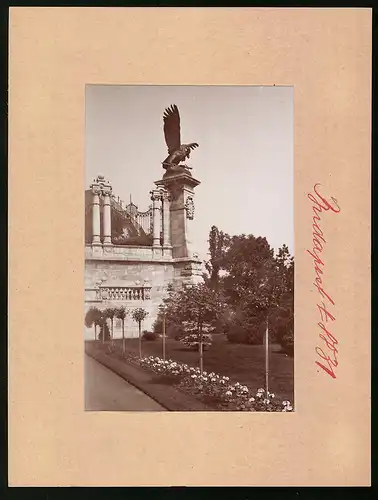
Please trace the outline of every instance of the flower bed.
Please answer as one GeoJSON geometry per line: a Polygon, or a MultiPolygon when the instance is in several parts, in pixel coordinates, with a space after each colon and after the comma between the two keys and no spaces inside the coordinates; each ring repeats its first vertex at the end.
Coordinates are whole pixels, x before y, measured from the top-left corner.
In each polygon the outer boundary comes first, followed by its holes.
{"type": "Polygon", "coordinates": [[[293,411],[293,407],[289,401],[281,401],[272,393],[266,394],[265,390],[261,388],[254,393],[246,386],[239,383],[230,383],[229,377],[219,375],[213,372],[210,373],[204,372],[200,375],[200,369],[192,367],[186,364],[182,364],[170,359],[165,361],[158,357],[151,356],[140,359],[140,366],[155,373],[159,376],[172,378],[177,380],[176,384],[178,389],[204,399],[211,401],[221,409],[235,410],[242,411],[289,412],[293,411]]]}

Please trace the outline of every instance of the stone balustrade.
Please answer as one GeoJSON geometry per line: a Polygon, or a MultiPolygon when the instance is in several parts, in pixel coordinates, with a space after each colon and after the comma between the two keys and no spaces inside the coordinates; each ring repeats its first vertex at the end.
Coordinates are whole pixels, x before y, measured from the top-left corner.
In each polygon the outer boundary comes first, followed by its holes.
{"type": "Polygon", "coordinates": [[[98,300],[121,301],[129,301],[146,300],[150,300],[151,296],[151,287],[131,287],[127,286],[123,287],[117,286],[104,286],[97,289],[96,297],[98,300]]]}

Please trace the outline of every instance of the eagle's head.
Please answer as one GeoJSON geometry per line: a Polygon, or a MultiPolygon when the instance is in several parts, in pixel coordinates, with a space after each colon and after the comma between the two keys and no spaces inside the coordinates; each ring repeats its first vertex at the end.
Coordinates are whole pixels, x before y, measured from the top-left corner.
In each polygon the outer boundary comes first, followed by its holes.
{"type": "Polygon", "coordinates": [[[184,152],[187,158],[190,158],[190,153],[191,151],[189,146],[185,146],[184,148],[184,152]]]}

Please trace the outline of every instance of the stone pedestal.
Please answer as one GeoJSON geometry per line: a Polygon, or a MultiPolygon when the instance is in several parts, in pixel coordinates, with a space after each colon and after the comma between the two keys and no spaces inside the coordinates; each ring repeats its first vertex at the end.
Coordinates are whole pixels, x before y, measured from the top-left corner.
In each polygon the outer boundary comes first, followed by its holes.
{"type": "Polygon", "coordinates": [[[170,175],[165,174],[161,180],[155,181],[155,185],[159,188],[163,188],[168,193],[170,204],[170,244],[172,248],[172,257],[174,261],[175,273],[175,281],[177,285],[184,284],[193,284],[202,281],[201,264],[197,254],[193,251],[190,233],[192,222],[194,218],[194,188],[201,183],[192,176],[188,170],[183,169],[170,175]]]}
{"type": "Polygon", "coordinates": [[[201,183],[188,173],[183,172],[175,175],[165,177],[161,180],[155,182],[156,186],[164,188],[169,194],[170,202],[170,243],[172,247],[172,258],[192,257],[193,252],[192,248],[192,244],[190,236],[190,224],[194,217],[194,188],[201,183]]]}

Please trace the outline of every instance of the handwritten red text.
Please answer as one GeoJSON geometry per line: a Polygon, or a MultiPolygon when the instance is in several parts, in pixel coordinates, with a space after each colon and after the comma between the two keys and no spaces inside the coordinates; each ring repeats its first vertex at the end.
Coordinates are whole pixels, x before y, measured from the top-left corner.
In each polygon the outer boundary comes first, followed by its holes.
{"type": "Polygon", "coordinates": [[[324,249],[327,242],[321,227],[321,215],[325,212],[336,214],[340,212],[340,208],[335,198],[331,197],[330,201],[320,194],[319,189],[320,183],[314,185],[312,193],[308,193],[308,198],[312,203],[313,216],[312,219],[312,249],[307,251],[313,259],[315,278],[313,284],[321,297],[316,305],[320,316],[317,326],[320,331],[319,336],[322,342],[321,346],[317,346],[315,350],[318,358],[314,363],[335,380],[336,374],[335,369],[338,365],[338,341],[330,330],[330,326],[336,319],[334,314],[330,311],[330,307],[335,306],[335,302],[327,289],[325,281],[325,271],[326,267],[322,255],[324,249]]]}

